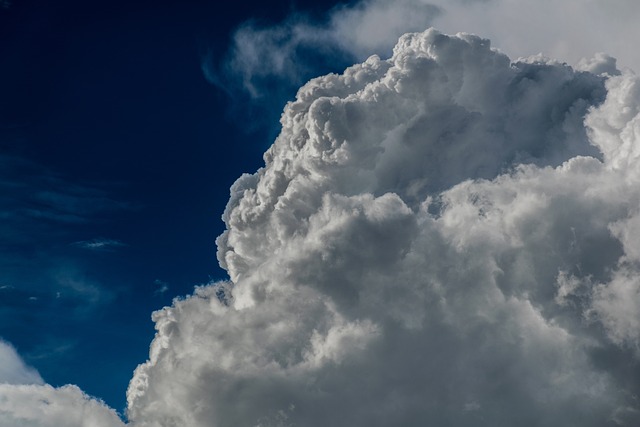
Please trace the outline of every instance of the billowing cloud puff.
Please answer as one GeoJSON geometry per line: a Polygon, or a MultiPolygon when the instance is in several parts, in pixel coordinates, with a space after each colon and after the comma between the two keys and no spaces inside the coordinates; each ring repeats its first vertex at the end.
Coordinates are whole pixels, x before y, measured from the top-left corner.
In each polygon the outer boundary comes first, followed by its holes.
{"type": "Polygon", "coordinates": [[[0,425],[12,427],[125,427],[115,412],[100,401],[89,397],[77,387],[72,385],[56,388],[49,385],[14,385],[0,384],[0,425]]]}
{"type": "Polygon", "coordinates": [[[10,427],[125,427],[116,413],[102,402],[88,396],[77,387],[72,385],[56,388],[44,383],[38,372],[23,361],[13,347],[4,342],[0,341],[0,425],[10,427]]]}
{"type": "Polygon", "coordinates": [[[265,155],[265,166],[253,175],[244,175],[234,184],[224,218],[228,229],[218,240],[218,261],[229,273],[231,280],[198,288],[195,294],[153,314],[157,329],[148,361],[137,368],[128,391],[130,424],[141,427],[204,426],[510,426],[515,425],[636,426],[640,421],[640,270],[640,169],[640,81],[635,75],[614,71],[609,57],[600,56],[584,65],[596,75],[537,57],[513,63],[479,37],[463,34],[447,36],[431,30],[402,36],[388,61],[374,56],[338,75],[332,74],[309,81],[284,109],[281,133],[265,155]]]}

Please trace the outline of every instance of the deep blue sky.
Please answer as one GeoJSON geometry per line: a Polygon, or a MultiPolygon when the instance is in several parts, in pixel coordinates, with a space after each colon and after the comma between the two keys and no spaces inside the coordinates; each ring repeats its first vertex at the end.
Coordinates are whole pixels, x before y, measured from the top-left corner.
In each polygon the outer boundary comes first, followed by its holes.
{"type": "MultiPolygon", "coordinates": [[[[47,382],[55,386],[73,383],[122,412],[125,402],[125,390],[134,368],[146,359],[153,334],[151,312],[192,291],[194,285],[225,277],[215,258],[215,238],[223,229],[221,217],[233,181],[243,172],[253,172],[262,165],[262,154],[273,138],[275,120],[284,101],[294,95],[293,87],[275,90],[277,110],[268,112],[232,90],[227,94],[206,81],[201,68],[202,57],[208,53],[218,65],[227,49],[234,29],[248,18],[277,23],[295,9],[318,14],[330,8],[336,1],[306,1],[234,2],[196,1],[159,1],[13,0],[0,3],[0,73],[0,337],[14,344],[28,363],[36,367],[47,382]],[[88,248],[90,242],[119,242],[101,250],[88,248]],[[169,290],[159,292],[165,283],[169,290]]],[[[323,63],[315,71],[323,73],[345,65],[323,63]]]]}

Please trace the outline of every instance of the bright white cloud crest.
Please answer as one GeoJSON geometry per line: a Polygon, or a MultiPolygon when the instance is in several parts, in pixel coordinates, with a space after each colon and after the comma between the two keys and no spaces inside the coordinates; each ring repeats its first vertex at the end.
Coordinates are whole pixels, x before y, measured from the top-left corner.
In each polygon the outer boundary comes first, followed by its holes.
{"type": "Polygon", "coordinates": [[[0,425],[10,427],[124,427],[115,411],[109,408],[102,402],[88,396],[75,386],[71,385],[55,388],[49,385],[16,385],[0,384],[0,425]]]}
{"type": "MultiPolygon", "coordinates": [[[[236,181],[224,217],[228,229],[218,240],[218,257],[232,280],[198,288],[195,294],[153,314],[157,329],[148,362],[138,367],[128,391],[130,425],[142,427],[205,426],[502,426],[523,425],[635,426],[639,424],[640,276],[640,171],[635,160],[640,154],[640,81],[633,74],[599,76],[538,58],[513,63],[479,37],[463,34],[447,36],[433,30],[402,36],[388,61],[374,56],[338,75],[326,75],[304,85],[282,115],[282,132],[265,155],[265,167],[236,181]]],[[[612,70],[607,57],[586,64],[592,70],[612,70]]],[[[14,413],[0,389],[0,413],[14,413]]]]}

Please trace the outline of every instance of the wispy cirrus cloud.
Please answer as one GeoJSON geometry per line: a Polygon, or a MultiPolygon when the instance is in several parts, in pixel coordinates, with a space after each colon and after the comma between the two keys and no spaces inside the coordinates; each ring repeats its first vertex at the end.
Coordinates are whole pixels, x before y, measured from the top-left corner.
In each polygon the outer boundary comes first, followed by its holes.
{"type": "Polygon", "coordinates": [[[138,208],[134,203],[117,200],[98,184],[76,184],[73,180],[43,166],[22,156],[5,152],[0,154],[0,216],[2,220],[0,228],[3,238],[0,244],[0,252],[11,252],[20,247],[25,248],[45,245],[54,241],[59,242],[67,236],[73,235],[74,231],[87,224],[104,222],[111,215],[138,208]]]}
{"type": "MultiPolygon", "coordinates": [[[[96,268],[96,258],[89,251],[112,252],[125,244],[115,239],[98,239],[80,240],[87,235],[101,235],[108,223],[124,213],[137,208],[135,204],[115,199],[109,186],[96,183],[82,183],[43,166],[8,147],[1,146],[0,161],[0,277],[0,335],[20,346],[27,356],[40,352],[43,347],[59,348],[61,344],[69,341],[77,328],[91,316],[95,316],[120,293],[119,285],[96,268]]],[[[48,353],[50,359],[61,358],[63,353],[48,353]]],[[[48,362],[38,359],[39,367],[48,362]]]]}
{"type": "Polygon", "coordinates": [[[169,289],[169,284],[166,282],[159,279],[154,280],[154,285],[156,285],[156,289],[154,291],[154,295],[162,295],[166,293],[169,289]]]}
{"type": "Polygon", "coordinates": [[[75,242],[74,241],[73,245],[80,248],[96,251],[114,251],[119,248],[126,247],[126,244],[118,240],[112,239],[98,238],[94,238],[94,239],[75,242]]]}

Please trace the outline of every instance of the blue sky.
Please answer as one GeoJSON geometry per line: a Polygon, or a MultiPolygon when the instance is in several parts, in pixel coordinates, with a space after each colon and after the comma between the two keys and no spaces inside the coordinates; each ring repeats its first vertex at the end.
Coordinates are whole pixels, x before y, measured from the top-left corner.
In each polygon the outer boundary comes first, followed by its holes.
{"type": "MultiPolygon", "coordinates": [[[[2,167],[0,209],[3,213],[0,248],[0,337],[14,344],[22,355],[51,385],[75,384],[120,410],[124,408],[125,390],[134,368],[147,358],[149,345],[154,332],[149,313],[192,291],[194,286],[227,276],[215,259],[215,238],[225,229],[220,217],[228,198],[230,185],[241,173],[253,171],[262,164],[262,154],[273,136],[274,124],[260,119],[266,110],[233,88],[227,93],[208,82],[202,69],[204,58],[218,65],[227,51],[234,29],[249,18],[271,23],[284,18],[294,8],[328,9],[333,2],[242,2],[222,7],[211,1],[168,2],[44,1],[18,0],[0,11],[0,93],[0,160],[2,167]],[[250,107],[256,110],[250,114],[242,112],[250,107]],[[247,129],[246,120],[256,123],[247,129]]],[[[269,101],[276,106],[275,121],[285,100],[296,92],[294,86],[285,86],[269,101]]]]}
{"type": "MultiPolygon", "coordinates": [[[[86,414],[105,415],[104,408],[80,392],[102,399],[125,419],[127,395],[132,427],[174,422],[178,425],[422,425],[427,418],[435,425],[481,425],[484,420],[521,425],[637,425],[640,364],[640,254],[639,173],[640,81],[629,68],[640,69],[640,54],[635,47],[640,4],[632,0],[539,0],[405,0],[237,2],[223,5],[212,1],[145,1],[15,0],[0,2],[0,360],[1,404],[22,407],[47,426],[47,410],[58,405],[64,421],[66,398],[89,405],[86,414]]],[[[20,410],[0,406],[0,419],[21,426],[20,410]]]]}

